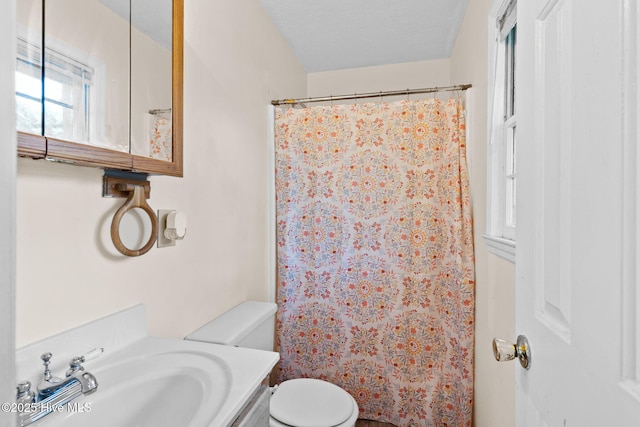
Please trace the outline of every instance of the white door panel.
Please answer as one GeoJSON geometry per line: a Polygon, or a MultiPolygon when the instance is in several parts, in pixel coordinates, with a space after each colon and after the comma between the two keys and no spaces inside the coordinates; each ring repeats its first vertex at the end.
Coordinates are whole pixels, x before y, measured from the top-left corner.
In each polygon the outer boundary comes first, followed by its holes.
{"type": "Polygon", "coordinates": [[[640,401],[629,390],[637,385],[639,356],[638,299],[636,270],[637,252],[637,141],[638,103],[636,94],[638,50],[638,7],[635,0],[519,0],[518,5],[517,85],[518,143],[518,199],[516,281],[516,333],[526,335],[531,345],[532,361],[529,371],[518,367],[516,409],[518,426],[580,426],[640,426],[640,401]]]}

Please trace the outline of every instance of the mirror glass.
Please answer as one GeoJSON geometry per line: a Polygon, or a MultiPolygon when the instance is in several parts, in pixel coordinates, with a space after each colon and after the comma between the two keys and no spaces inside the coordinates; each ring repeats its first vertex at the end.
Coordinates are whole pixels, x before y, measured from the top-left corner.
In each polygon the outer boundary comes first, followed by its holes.
{"type": "Polygon", "coordinates": [[[173,0],[136,0],[131,2],[131,154],[167,161],[172,161],[172,30],[173,0]]]}
{"type": "Polygon", "coordinates": [[[126,8],[119,13],[105,0],[45,0],[44,18],[45,22],[44,121],[44,135],[48,137],[102,147],[125,152],[129,152],[129,78],[130,70],[129,51],[130,33],[128,0],[118,6],[126,8]]]}
{"type": "Polygon", "coordinates": [[[23,132],[39,135],[43,133],[42,126],[42,86],[41,82],[42,74],[41,60],[42,36],[42,0],[21,0],[16,3],[17,36],[15,81],[16,93],[17,130],[23,132]]]}
{"type": "MultiPolygon", "coordinates": [[[[155,160],[174,162],[173,114],[176,110],[172,104],[174,92],[173,71],[173,14],[174,0],[18,0],[17,5],[17,46],[16,81],[17,130],[28,134],[44,136],[64,143],[69,142],[107,149],[155,160]]],[[[65,152],[65,160],[73,160],[72,155],[65,152]]]]}

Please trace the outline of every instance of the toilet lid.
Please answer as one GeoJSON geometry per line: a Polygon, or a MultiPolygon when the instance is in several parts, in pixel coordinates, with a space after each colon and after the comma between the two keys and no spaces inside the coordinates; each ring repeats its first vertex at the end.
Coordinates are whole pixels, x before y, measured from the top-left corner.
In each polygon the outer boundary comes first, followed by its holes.
{"type": "Polygon", "coordinates": [[[299,427],[330,427],[338,425],[345,421],[352,415],[353,407],[353,402],[350,395],[340,387],[321,380],[303,378],[286,381],[279,385],[270,400],[270,415],[282,423],[299,427]]]}

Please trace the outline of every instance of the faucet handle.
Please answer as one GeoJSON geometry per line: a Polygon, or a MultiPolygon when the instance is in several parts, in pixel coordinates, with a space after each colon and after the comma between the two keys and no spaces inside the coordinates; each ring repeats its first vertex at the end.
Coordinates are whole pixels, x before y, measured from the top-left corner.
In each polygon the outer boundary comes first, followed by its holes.
{"type": "Polygon", "coordinates": [[[81,359],[82,357],[82,362],[86,362],[87,361],[92,360],[100,356],[101,356],[104,351],[104,350],[103,346],[99,348],[95,348],[89,351],[80,357],[81,359]]]}
{"type": "Polygon", "coordinates": [[[70,360],[69,364],[69,368],[66,372],[66,377],[69,377],[75,373],[84,370],[82,363],[96,358],[100,356],[104,352],[104,348],[95,348],[81,356],[75,357],[70,360]]]}
{"type": "Polygon", "coordinates": [[[16,400],[18,404],[22,404],[33,403],[35,402],[35,393],[31,389],[31,383],[25,380],[17,384],[17,391],[16,400]]]}
{"type": "Polygon", "coordinates": [[[52,357],[52,353],[49,352],[41,354],[41,358],[42,360],[45,368],[44,375],[44,379],[45,381],[49,381],[53,379],[51,372],[49,368],[50,361],[52,357]]]}
{"type": "Polygon", "coordinates": [[[75,373],[79,371],[83,371],[85,369],[82,365],[83,361],[84,361],[83,357],[73,357],[69,363],[69,368],[66,372],[66,377],[69,377],[75,373]]]}

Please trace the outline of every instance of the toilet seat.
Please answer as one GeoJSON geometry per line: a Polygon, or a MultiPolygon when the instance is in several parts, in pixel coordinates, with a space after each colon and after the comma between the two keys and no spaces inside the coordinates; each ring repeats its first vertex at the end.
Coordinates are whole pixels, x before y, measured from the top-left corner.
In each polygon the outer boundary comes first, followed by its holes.
{"type": "Polygon", "coordinates": [[[270,399],[270,414],[274,425],[278,425],[302,427],[331,427],[345,425],[353,425],[358,414],[357,404],[351,395],[341,388],[325,381],[314,379],[302,378],[283,382],[276,390],[270,399]]]}

